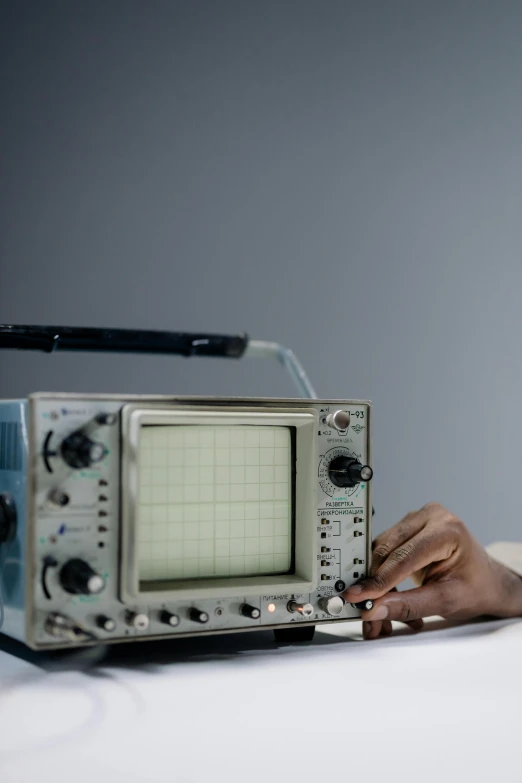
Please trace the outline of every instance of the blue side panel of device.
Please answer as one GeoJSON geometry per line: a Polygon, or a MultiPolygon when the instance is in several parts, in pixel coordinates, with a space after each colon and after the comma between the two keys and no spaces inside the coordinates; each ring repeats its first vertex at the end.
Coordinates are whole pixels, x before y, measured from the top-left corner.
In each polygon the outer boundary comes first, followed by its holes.
{"type": "Polygon", "coordinates": [[[17,515],[16,535],[14,539],[0,545],[0,599],[3,605],[3,612],[0,607],[0,621],[3,621],[0,632],[25,642],[25,578],[26,556],[26,516],[27,512],[26,487],[28,464],[28,425],[27,416],[28,408],[26,400],[0,401],[0,493],[10,493],[13,497],[16,505],[17,515]]]}

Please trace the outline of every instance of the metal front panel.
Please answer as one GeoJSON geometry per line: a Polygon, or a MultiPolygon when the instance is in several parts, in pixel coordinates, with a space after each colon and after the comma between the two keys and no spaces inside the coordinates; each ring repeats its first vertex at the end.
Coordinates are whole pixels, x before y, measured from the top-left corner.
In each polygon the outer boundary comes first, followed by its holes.
{"type": "Polygon", "coordinates": [[[228,632],[344,620],[360,616],[358,611],[346,604],[340,617],[333,617],[319,608],[319,599],[339,592],[339,580],[350,585],[365,575],[371,537],[371,482],[347,489],[332,488],[325,479],[325,465],[335,449],[358,458],[364,463],[370,462],[370,406],[368,402],[344,401],[190,398],[176,398],[159,396],[33,395],[30,399],[33,454],[34,496],[31,500],[30,530],[31,588],[28,597],[28,643],[37,648],[71,646],[46,632],[46,618],[54,611],[68,616],[104,643],[141,639],[228,632]],[[309,527],[309,539],[315,550],[316,578],[313,589],[301,592],[264,589],[231,595],[224,585],[220,592],[218,580],[211,594],[197,598],[163,595],[148,598],[144,592],[132,598],[120,590],[120,578],[128,564],[121,557],[121,532],[128,534],[129,519],[120,513],[120,491],[126,499],[127,486],[120,487],[122,429],[120,413],[126,404],[181,410],[189,407],[265,411],[287,415],[301,411],[312,413],[317,427],[309,474],[313,483],[314,506],[309,505],[301,524],[309,527]],[[108,451],[102,461],[88,469],[73,469],[60,457],[60,446],[65,438],[101,414],[119,413],[116,422],[95,427],[91,436],[108,451]],[[98,595],[71,595],[63,590],[59,577],[61,566],[72,557],[84,560],[105,580],[105,589],[98,595]],[[325,417],[338,407],[351,412],[350,427],[342,434],[325,424],[325,417]],[[287,604],[291,600],[314,605],[313,616],[305,617],[288,611],[287,604]],[[127,623],[128,612],[147,615],[149,623],[145,630],[138,630],[127,623]],[[208,623],[200,626],[188,617],[191,607],[209,614],[208,623]],[[243,617],[238,610],[244,602],[260,610],[259,620],[243,617]],[[181,619],[176,627],[166,626],[159,617],[164,608],[181,619]],[[96,626],[99,615],[113,619],[115,628],[109,632],[96,626]],[[70,497],[67,506],[59,507],[50,500],[58,491],[70,497]],[[45,443],[48,455],[47,465],[41,454],[45,443]],[[46,558],[51,560],[42,579],[46,558]]]}
{"type": "MultiPolygon", "coordinates": [[[[371,464],[371,406],[365,402],[351,402],[345,405],[319,403],[320,425],[318,433],[318,469],[317,531],[321,546],[326,545],[330,552],[319,552],[317,556],[320,563],[329,563],[319,569],[318,588],[314,595],[320,597],[336,594],[335,583],[340,579],[348,586],[361,580],[366,574],[371,551],[371,519],[372,515],[371,482],[358,484],[355,488],[339,489],[328,480],[327,469],[329,462],[337,456],[346,455],[357,457],[363,464],[371,464]],[[341,433],[326,424],[326,416],[341,407],[350,413],[350,423],[346,431],[341,433]]],[[[347,604],[339,618],[358,617],[360,612],[347,604]]],[[[322,612],[321,618],[328,617],[322,612]]]]}
{"type": "Polygon", "coordinates": [[[106,446],[108,453],[103,462],[90,469],[74,469],[68,466],[60,456],[60,447],[65,438],[101,413],[119,413],[122,404],[116,400],[106,401],[64,396],[39,399],[37,395],[30,399],[31,421],[31,435],[33,446],[34,493],[30,499],[32,506],[32,528],[30,534],[32,549],[32,592],[33,609],[29,626],[29,641],[33,646],[51,645],[57,641],[44,630],[45,621],[50,612],[60,612],[89,627],[94,629],[97,613],[110,612],[118,626],[113,636],[123,636],[126,631],[118,595],[119,555],[120,430],[119,423],[98,428],[92,437],[106,446]],[[107,581],[102,596],[72,595],[62,589],[59,579],[60,568],[71,558],[82,558],[107,581]],[[57,491],[65,493],[71,498],[67,506],[59,507],[49,499],[57,491]],[[45,558],[54,558],[56,565],[47,566],[44,579],[45,558]],[[42,455],[44,448],[51,454],[45,461],[42,455]]]}

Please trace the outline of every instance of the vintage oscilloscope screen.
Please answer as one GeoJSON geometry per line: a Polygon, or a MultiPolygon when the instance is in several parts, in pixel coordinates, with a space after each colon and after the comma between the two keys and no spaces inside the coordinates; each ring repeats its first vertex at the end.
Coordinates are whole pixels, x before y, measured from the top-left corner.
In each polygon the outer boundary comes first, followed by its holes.
{"type": "Polygon", "coordinates": [[[146,582],[288,574],[294,572],[295,504],[295,428],[286,426],[224,425],[145,425],[140,428],[138,463],[139,467],[137,508],[139,582],[146,582]]]}

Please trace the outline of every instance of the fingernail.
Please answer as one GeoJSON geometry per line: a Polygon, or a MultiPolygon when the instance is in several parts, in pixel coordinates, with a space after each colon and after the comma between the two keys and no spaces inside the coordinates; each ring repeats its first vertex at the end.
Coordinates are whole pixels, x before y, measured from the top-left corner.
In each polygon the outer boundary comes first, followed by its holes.
{"type": "Polygon", "coordinates": [[[350,587],[345,591],[345,595],[351,596],[360,594],[363,590],[363,586],[361,585],[354,585],[350,587]]]}
{"type": "Polygon", "coordinates": [[[371,616],[371,620],[374,621],[383,620],[388,617],[389,611],[388,607],[385,605],[380,605],[371,616]]]}

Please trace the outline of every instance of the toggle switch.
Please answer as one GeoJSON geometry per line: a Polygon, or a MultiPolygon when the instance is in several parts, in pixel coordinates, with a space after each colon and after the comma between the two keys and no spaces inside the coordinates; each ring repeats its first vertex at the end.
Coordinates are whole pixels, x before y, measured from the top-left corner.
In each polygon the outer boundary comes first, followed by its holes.
{"type": "Polygon", "coordinates": [[[287,604],[287,608],[290,613],[298,613],[306,617],[313,615],[314,611],[313,605],[309,603],[304,603],[302,604],[295,601],[291,601],[287,604]]]}
{"type": "Polygon", "coordinates": [[[326,416],[326,425],[335,429],[340,432],[344,432],[348,428],[350,421],[350,412],[343,410],[338,410],[326,416]]]}

